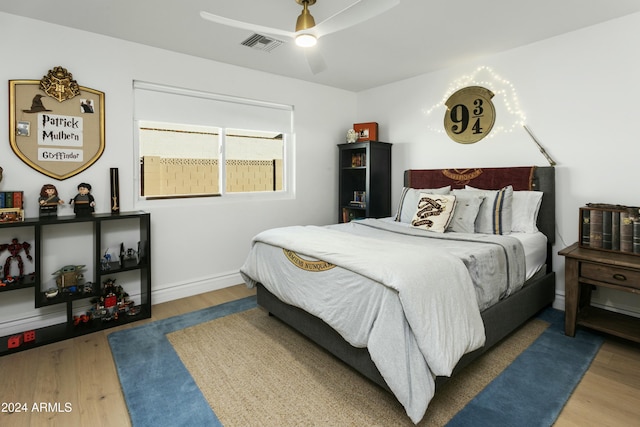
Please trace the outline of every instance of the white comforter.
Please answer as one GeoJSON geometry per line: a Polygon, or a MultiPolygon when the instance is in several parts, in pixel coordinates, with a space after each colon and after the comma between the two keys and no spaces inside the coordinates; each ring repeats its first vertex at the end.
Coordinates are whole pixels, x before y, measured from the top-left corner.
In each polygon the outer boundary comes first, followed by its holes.
{"type": "Polygon", "coordinates": [[[415,244],[348,233],[327,227],[295,226],[264,231],[255,237],[248,257],[240,272],[249,286],[261,283],[271,292],[285,302],[299,307],[322,319],[340,333],[347,342],[356,347],[367,347],[376,366],[410,418],[416,423],[421,420],[435,391],[434,376],[449,376],[462,355],[481,347],[485,340],[484,329],[471,276],[463,260],[438,249],[419,247],[415,244]],[[303,272],[285,257],[281,248],[292,250],[304,258],[322,260],[340,266],[326,271],[303,272]]]}

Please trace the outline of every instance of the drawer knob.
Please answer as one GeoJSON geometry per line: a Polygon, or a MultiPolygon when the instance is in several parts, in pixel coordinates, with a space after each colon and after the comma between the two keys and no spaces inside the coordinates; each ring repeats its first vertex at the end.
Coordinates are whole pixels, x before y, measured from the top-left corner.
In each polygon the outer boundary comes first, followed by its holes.
{"type": "Polygon", "coordinates": [[[613,278],[620,281],[625,281],[626,279],[626,277],[622,274],[617,273],[613,275],[613,278]]]}

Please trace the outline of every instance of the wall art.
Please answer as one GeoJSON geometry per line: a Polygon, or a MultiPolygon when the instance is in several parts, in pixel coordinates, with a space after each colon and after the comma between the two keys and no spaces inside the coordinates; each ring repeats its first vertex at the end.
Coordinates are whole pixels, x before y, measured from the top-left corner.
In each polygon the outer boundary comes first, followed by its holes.
{"type": "Polygon", "coordinates": [[[71,73],[59,66],[49,71],[41,80],[9,80],[9,103],[10,107],[9,122],[10,144],[15,154],[24,162],[37,171],[54,179],[63,180],[78,174],[88,168],[98,160],[105,148],[105,97],[103,92],[78,85],[71,73]]]}

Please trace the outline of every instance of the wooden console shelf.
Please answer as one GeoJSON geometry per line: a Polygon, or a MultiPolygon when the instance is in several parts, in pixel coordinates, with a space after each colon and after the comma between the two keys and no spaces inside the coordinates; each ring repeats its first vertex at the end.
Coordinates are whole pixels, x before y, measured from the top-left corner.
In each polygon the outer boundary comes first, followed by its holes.
{"type": "Polygon", "coordinates": [[[630,316],[590,306],[592,287],[596,286],[612,289],[617,291],[640,294],[640,257],[630,254],[607,252],[580,247],[578,242],[558,252],[565,257],[565,334],[569,336],[575,336],[576,324],[640,343],[640,318],[630,316]]]}
{"type": "MultiPolygon", "coordinates": [[[[151,254],[150,213],[138,211],[115,214],[95,214],[85,217],[67,216],[35,218],[28,218],[23,221],[0,224],[0,241],[11,241],[14,237],[27,244],[33,260],[27,262],[25,251],[20,254],[24,260],[25,275],[14,283],[3,284],[0,288],[0,310],[8,309],[11,300],[8,293],[33,287],[33,299],[35,309],[60,305],[66,313],[66,322],[46,325],[34,330],[29,330],[0,337],[0,356],[114,327],[151,317],[151,254]],[[84,265],[82,287],[71,289],[63,286],[60,293],[55,296],[44,294],[55,281],[53,274],[57,269],[70,264],[84,265]],[[123,281],[122,305],[115,305],[113,294],[104,290],[104,283],[111,281],[118,285],[123,281]],[[119,253],[123,244],[136,257],[122,257],[122,263],[117,255],[107,264],[103,259],[106,249],[119,253]],[[86,307],[97,307],[99,315],[84,317],[82,322],[78,321],[82,314],[87,314],[86,307]],[[126,303],[125,293],[130,296],[130,303],[126,303]],[[101,299],[110,300],[102,306],[101,299]]],[[[19,294],[21,304],[29,302],[28,294],[19,294]]]]}

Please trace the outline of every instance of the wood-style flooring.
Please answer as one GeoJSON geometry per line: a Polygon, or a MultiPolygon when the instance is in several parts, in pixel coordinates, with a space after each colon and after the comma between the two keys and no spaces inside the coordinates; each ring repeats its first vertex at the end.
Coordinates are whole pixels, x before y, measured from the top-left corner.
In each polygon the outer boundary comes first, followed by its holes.
{"type": "MultiPolygon", "coordinates": [[[[0,425],[16,427],[65,426],[112,426],[125,427],[131,425],[106,336],[119,328],[107,330],[5,356],[0,358],[0,425]],[[5,412],[10,408],[21,412],[5,412]]],[[[640,345],[614,339],[607,339],[591,366],[562,412],[556,424],[561,427],[578,426],[631,426],[640,425],[640,345]]],[[[242,284],[231,287],[153,306],[153,318],[121,327],[126,328],[219,304],[254,294],[242,284]]]]}

